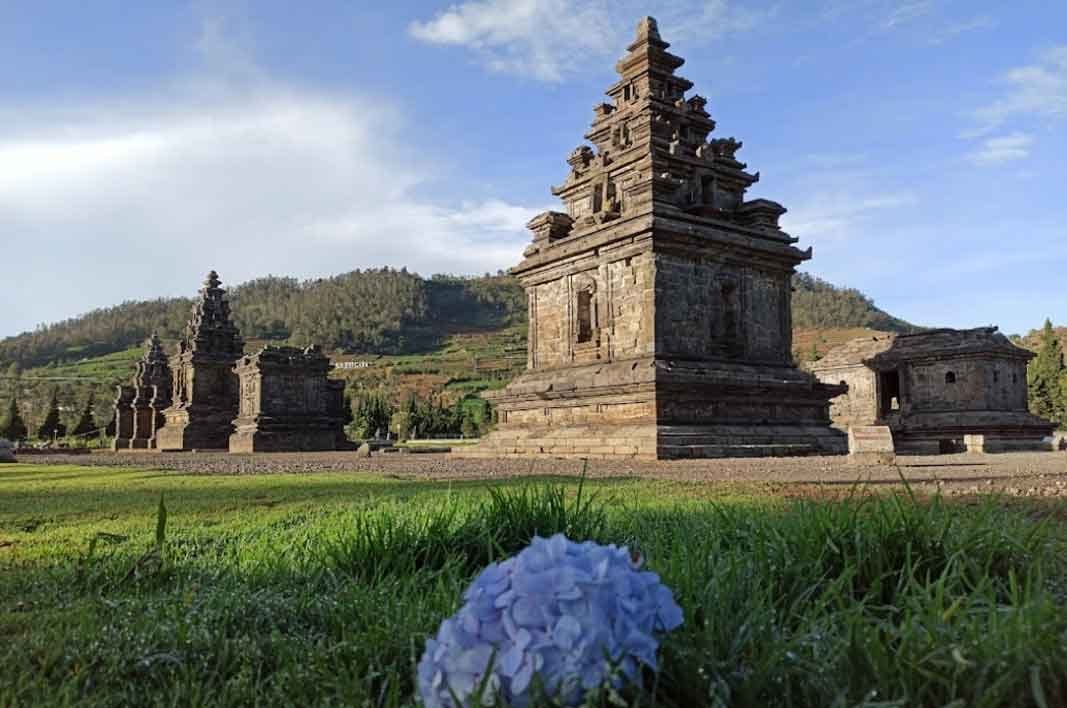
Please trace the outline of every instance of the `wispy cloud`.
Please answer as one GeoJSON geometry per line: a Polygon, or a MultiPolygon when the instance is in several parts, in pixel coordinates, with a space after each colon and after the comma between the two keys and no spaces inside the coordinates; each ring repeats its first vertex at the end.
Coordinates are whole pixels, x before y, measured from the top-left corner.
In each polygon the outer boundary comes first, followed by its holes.
{"type": "Polygon", "coordinates": [[[845,192],[812,193],[803,201],[795,205],[783,218],[783,227],[790,233],[803,239],[816,239],[820,241],[841,240],[860,236],[870,220],[886,210],[911,206],[918,200],[908,192],[896,192],[878,195],[861,195],[845,192]]]}
{"type": "Polygon", "coordinates": [[[727,34],[749,31],[773,15],[775,10],[736,6],[727,0],[654,0],[650,2],[630,0],[466,0],[428,19],[411,23],[409,33],[417,39],[430,44],[463,47],[473,52],[489,70],[549,82],[559,82],[608,57],[620,54],[631,36],[635,17],[651,13],[657,17],[662,32],[668,41],[714,40],[727,34]]]}
{"type": "Polygon", "coordinates": [[[891,30],[908,24],[915,20],[930,14],[934,7],[932,0],[909,0],[895,4],[889,9],[888,14],[882,19],[882,28],[891,30]]]}
{"type": "Polygon", "coordinates": [[[309,278],[361,267],[402,264],[421,273],[494,271],[516,262],[527,239],[523,224],[540,209],[490,198],[446,207],[418,196],[427,181],[443,178],[427,157],[408,149],[402,110],[381,97],[311,92],[268,80],[257,70],[239,72],[245,78],[219,86],[210,80],[177,82],[147,94],[54,109],[11,111],[0,145],[0,233],[4,233],[5,255],[20,266],[5,275],[6,292],[41,292],[17,307],[5,307],[1,335],[126,299],[190,292],[208,268],[215,268],[231,283],[273,272],[309,278]]]}
{"type": "Polygon", "coordinates": [[[1025,158],[1029,156],[1033,139],[1030,135],[1020,132],[1016,132],[1011,134],[997,137],[988,138],[983,141],[979,149],[969,153],[968,158],[973,162],[980,165],[993,165],[1025,158]]]}
{"type": "Polygon", "coordinates": [[[931,29],[927,40],[929,44],[938,45],[946,43],[961,35],[971,32],[997,27],[998,23],[996,19],[988,15],[980,15],[967,20],[951,23],[940,28],[931,29]]]}
{"type": "Polygon", "coordinates": [[[972,114],[981,125],[969,135],[976,136],[991,132],[1011,118],[1022,116],[1034,116],[1048,118],[1067,118],[1067,45],[1061,45],[1046,50],[1040,54],[1036,62],[1012,69],[1002,77],[1001,82],[1007,86],[1007,92],[999,98],[977,109],[972,114]]]}
{"type": "Polygon", "coordinates": [[[616,32],[606,6],[599,3],[583,3],[576,0],[471,0],[454,6],[425,22],[415,21],[409,28],[412,37],[431,44],[462,46],[474,50],[490,70],[527,76],[539,80],[553,82],[561,81],[573,65],[585,55],[601,55],[617,48],[614,38],[616,32]]]}

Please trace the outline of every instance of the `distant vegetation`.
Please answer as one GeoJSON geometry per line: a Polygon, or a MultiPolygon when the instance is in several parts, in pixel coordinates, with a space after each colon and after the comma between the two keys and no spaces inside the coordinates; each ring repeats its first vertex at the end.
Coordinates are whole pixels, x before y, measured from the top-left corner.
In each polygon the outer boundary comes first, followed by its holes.
{"type": "MultiPolygon", "coordinates": [[[[434,276],[426,279],[402,269],[362,270],[305,282],[271,275],[233,287],[228,293],[235,321],[252,348],[267,340],[303,346],[316,342],[335,355],[354,354],[367,360],[366,368],[343,370],[335,374],[345,380],[356,413],[371,400],[388,402],[390,410],[399,414],[389,427],[396,435],[412,429],[424,434],[484,430],[490,416],[477,397],[481,390],[503,386],[526,366],[526,299],[516,278],[503,274],[472,277],[434,276]]],[[[169,347],[182,336],[194,300],[190,297],[123,303],[0,340],[0,401],[9,404],[0,410],[0,426],[6,421],[13,392],[31,434],[40,430],[55,392],[61,423],[73,432],[89,410],[98,428],[108,425],[115,384],[130,379],[143,340],[156,330],[169,347]]],[[[807,274],[798,274],[794,281],[794,325],[799,330],[794,344],[804,346],[799,358],[871,329],[907,331],[912,326],[881,311],[860,291],[839,288],[807,274]]],[[[356,423],[351,429],[366,434],[386,426],[356,423]]]]}
{"type": "MultiPolygon", "coordinates": [[[[526,305],[521,287],[514,278],[501,274],[467,278],[436,276],[426,279],[402,269],[383,269],[351,272],[329,278],[301,282],[292,278],[266,276],[234,287],[229,295],[236,323],[247,339],[286,341],[299,345],[318,343],[329,351],[404,354],[430,350],[454,332],[492,330],[526,322],[526,305]]],[[[16,363],[22,369],[77,361],[136,347],[155,330],[164,340],[176,340],[182,335],[193,301],[191,297],[122,303],[0,340],[0,368],[16,363]]],[[[793,318],[797,328],[841,328],[862,327],[890,331],[908,331],[915,327],[878,309],[868,297],[857,290],[837,287],[803,272],[794,278],[793,318]]]]}
{"type": "Polygon", "coordinates": [[[880,331],[903,332],[917,331],[918,327],[887,313],[875,306],[871,298],[856,289],[838,287],[817,277],[804,273],[797,273],[793,279],[793,324],[795,328],[823,329],[838,328],[867,328],[880,331]]]}
{"type": "MultiPolygon", "coordinates": [[[[495,329],[525,320],[525,300],[515,279],[503,275],[462,278],[438,275],[426,280],[403,269],[354,271],[333,277],[302,282],[292,278],[266,276],[235,287],[228,294],[236,323],[245,339],[284,340],[299,345],[316,343],[330,350],[400,354],[431,348],[452,330],[495,329]]],[[[164,340],[176,340],[183,334],[194,299],[188,297],[122,303],[0,340],[0,367],[16,363],[23,369],[80,360],[137,346],[155,330],[164,340]]]]}

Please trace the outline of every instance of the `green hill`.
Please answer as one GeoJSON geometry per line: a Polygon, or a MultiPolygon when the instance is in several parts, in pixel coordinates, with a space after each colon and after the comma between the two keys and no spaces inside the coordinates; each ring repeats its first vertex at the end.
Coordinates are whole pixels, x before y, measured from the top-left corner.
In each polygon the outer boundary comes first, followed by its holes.
{"type": "Polygon", "coordinates": [[[906,333],[917,330],[916,326],[893,316],[876,307],[870,298],[858,290],[851,288],[841,288],[821,279],[805,273],[797,273],[793,279],[793,324],[795,328],[806,329],[859,328],[906,333]]]}
{"type": "MultiPolygon", "coordinates": [[[[235,320],[251,351],[268,341],[300,345],[319,343],[338,362],[349,362],[334,375],[347,380],[353,393],[380,389],[399,402],[411,392],[453,399],[505,384],[525,367],[526,299],[515,278],[502,274],[465,278],[446,276],[421,277],[405,270],[385,269],[357,271],[305,282],[269,275],[231,288],[229,295],[235,320]]],[[[62,413],[70,419],[78,415],[91,392],[95,396],[97,419],[102,426],[109,419],[115,384],[129,380],[143,340],[156,330],[170,349],[181,336],[193,302],[190,297],[123,303],[0,340],[0,402],[17,390],[24,417],[31,426],[39,422],[52,389],[57,389],[62,413]]],[[[878,309],[868,297],[853,289],[842,289],[806,274],[796,275],[793,312],[798,360],[814,347],[821,349],[854,331],[881,330],[907,331],[915,327],[878,309]]]]}

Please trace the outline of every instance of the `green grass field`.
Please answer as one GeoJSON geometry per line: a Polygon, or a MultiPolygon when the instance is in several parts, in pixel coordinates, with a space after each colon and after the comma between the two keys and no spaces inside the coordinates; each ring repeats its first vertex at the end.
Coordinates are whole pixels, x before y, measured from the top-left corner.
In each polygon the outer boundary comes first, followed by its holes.
{"type": "Polygon", "coordinates": [[[192,476],[148,471],[21,464],[0,466],[0,705],[411,705],[414,670],[426,637],[458,606],[465,585],[487,561],[517,552],[535,532],[635,545],[674,591],[685,612],[685,624],[661,645],[661,672],[627,694],[628,704],[676,706],[1067,706],[1067,590],[1062,521],[1038,521],[1033,508],[1000,506],[995,500],[965,505],[900,496],[856,496],[843,502],[799,502],[761,496],[757,489],[624,479],[584,482],[568,479],[449,484],[347,475],[192,476]]]}

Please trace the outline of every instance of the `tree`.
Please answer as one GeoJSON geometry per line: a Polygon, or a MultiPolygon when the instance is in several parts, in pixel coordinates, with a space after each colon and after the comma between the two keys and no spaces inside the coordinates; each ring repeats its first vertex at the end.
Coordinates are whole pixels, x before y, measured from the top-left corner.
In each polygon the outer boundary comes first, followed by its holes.
{"type": "Polygon", "coordinates": [[[1028,364],[1027,374],[1030,408],[1033,413],[1062,425],[1067,423],[1067,401],[1064,394],[1064,380],[1066,375],[1062,351],[1050,320],[1046,319],[1043,329],[1039,336],[1037,356],[1028,364]]]}
{"type": "Polygon", "coordinates": [[[3,425],[0,428],[0,438],[4,438],[13,441],[23,440],[27,438],[28,434],[28,429],[21,417],[18,408],[16,397],[12,396],[7,414],[4,419],[3,425]]]}
{"type": "Polygon", "coordinates": [[[44,421],[37,431],[37,436],[39,439],[46,440],[56,437],[62,437],[66,435],[66,427],[61,421],[56,388],[52,390],[48,411],[44,421]]]}
{"type": "Polygon", "coordinates": [[[384,436],[390,429],[390,425],[393,414],[392,407],[383,393],[379,392],[366,395],[359,399],[353,416],[352,431],[355,438],[365,439],[375,436],[384,436]]]}
{"type": "Polygon", "coordinates": [[[91,390],[86,401],[85,406],[79,419],[73,430],[73,435],[81,437],[86,437],[97,431],[97,426],[93,413],[93,409],[95,402],[95,395],[91,390]]]}

